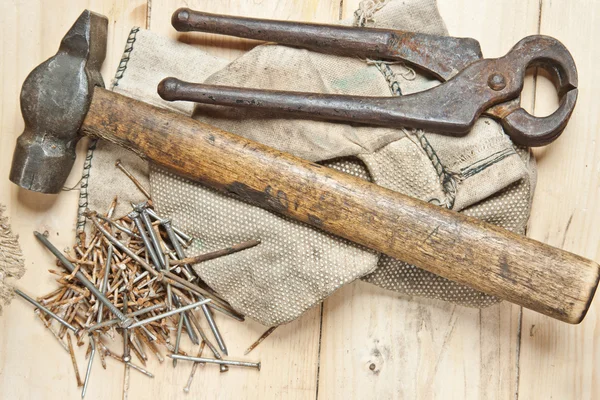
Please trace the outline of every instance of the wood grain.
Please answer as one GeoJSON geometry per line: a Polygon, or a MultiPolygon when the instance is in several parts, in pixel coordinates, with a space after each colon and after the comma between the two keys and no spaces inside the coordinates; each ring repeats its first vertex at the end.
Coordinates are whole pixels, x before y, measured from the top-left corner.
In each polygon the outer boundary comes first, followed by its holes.
{"type": "MultiPolygon", "coordinates": [[[[26,260],[27,272],[17,285],[33,295],[40,295],[54,289],[57,285],[47,270],[54,262],[53,257],[41,248],[32,234],[33,230],[48,231],[52,242],[60,249],[73,245],[75,234],[75,222],[79,195],[78,190],[63,192],[57,196],[47,196],[20,189],[7,179],[16,137],[24,130],[18,100],[22,82],[32,69],[57,51],[60,41],[84,8],[88,7],[110,18],[107,58],[102,69],[105,81],[109,82],[118,63],[130,25],[145,25],[146,0],[108,0],[72,1],[60,0],[49,2],[40,0],[2,1],[0,16],[0,74],[0,120],[0,203],[6,204],[12,227],[19,236],[26,260]]],[[[68,353],[64,351],[33,313],[31,307],[16,298],[0,317],[0,399],[78,398],[81,390],[76,387],[68,353]]],[[[99,363],[95,367],[90,389],[94,394],[86,398],[116,398],[120,396],[121,385],[108,385],[102,382],[121,382],[122,368],[102,371],[99,363]]],[[[66,184],[69,188],[76,185],[80,179],[85,150],[82,142],[78,152],[78,159],[66,184]]],[[[82,369],[85,349],[75,348],[79,363],[82,369]]]]}
{"type": "MultiPolygon", "coordinates": [[[[568,47],[577,62],[580,93],[575,113],[567,129],[555,144],[535,152],[539,167],[537,188],[528,233],[532,237],[597,260],[600,259],[600,232],[597,228],[600,222],[600,212],[598,205],[600,198],[600,143],[597,138],[600,122],[598,115],[598,95],[600,76],[598,47],[593,39],[600,36],[597,20],[600,16],[600,4],[596,1],[582,1],[575,3],[564,0],[556,1],[541,1],[542,13],[540,33],[555,36],[568,47]]],[[[534,398],[578,399],[587,400],[600,398],[600,336],[599,332],[600,302],[596,299],[583,323],[577,327],[565,326],[525,310],[523,315],[519,391],[519,397],[523,399],[534,398]]],[[[535,107],[536,115],[546,115],[556,107],[556,96],[554,88],[546,79],[538,79],[535,107]]]]}
{"type": "MultiPolygon", "coordinates": [[[[444,302],[400,295],[362,283],[355,283],[352,288],[345,288],[324,302],[319,388],[319,399],[340,398],[475,399],[515,399],[518,383],[518,351],[520,331],[520,308],[506,302],[481,310],[453,306],[444,302]],[[381,351],[377,358],[369,357],[375,344],[395,350],[388,352],[381,351]],[[370,370],[367,361],[376,364],[377,375],[370,370]],[[421,375],[427,376],[425,386],[418,380],[421,375]],[[467,346],[461,338],[469,338],[467,346]]],[[[476,38],[481,43],[484,56],[501,56],[525,35],[537,33],[538,1],[520,1],[484,2],[476,0],[458,0],[454,1],[438,1],[438,7],[451,35],[476,38]]],[[[344,0],[344,17],[350,17],[360,1],[344,0]]],[[[523,104],[529,106],[533,100],[533,79],[523,93],[523,104]]]]}
{"type": "MultiPolygon", "coordinates": [[[[319,362],[319,339],[321,319],[320,306],[307,311],[300,319],[280,328],[248,356],[254,360],[261,360],[263,366],[260,375],[237,369],[233,378],[229,379],[222,374],[200,371],[196,374],[191,393],[205,393],[206,398],[222,397],[227,398],[285,398],[314,399],[317,388],[317,378],[319,362]]],[[[339,0],[310,0],[306,1],[284,0],[228,0],[224,1],[198,0],[190,0],[183,2],[179,0],[153,0],[150,26],[152,31],[177,39],[220,57],[234,59],[260,42],[251,41],[217,35],[206,35],[197,33],[183,34],[176,32],[170,23],[171,15],[177,8],[185,6],[195,9],[201,9],[240,15],[250,15],[258,17],[311,21],[329,21],[336,18],[339,12],[339,0]]],[[[263,333],[266,328],[254,322],[247,322],[243,325],[226,319],[219,319],[218,323],[230,351],[231,358],[241,357],[245,348],[263,333]]],[[[174,389],[173,398],[178,398],[178,389],[174,389]]],[[[187,370],[183,379],[187,379],[187,370]]]]}
{"type": "MultiPolygon", "coordinates": [[[[250,355],[263,361],[263,372],[232,370],[226,375],[201,366],[189,394],[204,398],[379,398],[594,399],[599,397],[598,309],[595,301],[583,324],[572,327],[525,310],[521,332],[519,307],[505,303],[483,310],[472,310],[437,301],[403,297],[362,283],[347,286],[324,303],[322,333],[319,329],[321,314],[317,307],[295,322],[280,328],[250,355]],[[368,367],[374,362],[377,375],[368,367]]],[[[539,18],[543,33],[557,36],[572,51],[580,71],[580,98],[570,126],[559,141],[537,153],[540,175],[530,227],[532,237],[599,260],[596,206],[598,181],[598,147],[594,136],[600,125],[596,115],[597,61],[596,49],[598,5],[595,1],[571,2],[564,0],[483,2],[475,0],[451,0],[438,3],[451,35],[477,37],[487,58],[502,55],[522,36],[536,32],[539,18]]],[[[147,2],[142,0],[123,2],[111,0],[79,1],[8,0],[2,3],[0,18],[0,175],[7,177],[15,139],[23,128],[17,102],[20,86],[29,70],[54,53],[62,36],[85,6],[112,16],[109,32],[123,31],[109,41],[108,59],[102,68],[106,82],[110,81],[131,25],[145,26],[147,2]]],[[[45,331],[28,306],[17,301],[0,316],[0,398],[13,399],[48,398],[74,398],[78,396],[68,355],[45,331]]],[[[26,253],[28,272],[19,284],[41,294],[55,285],[45,270],[53,260],[35,244],[31,231],[48,229],[59,249],[72,244],[77,192],[63,192],[57,199],[19,190],[6,179],[0,179],[0,202],[5,204],[26,253]]],[[[167,22],[173,9],[183,6],[239,15],[327,22],[337,18],[342,3],[344,17],[351,16],[359,0],[330,1],[254,0],[201,1],[152,0],[151,28],[166,34],[175,34],[167,22]]],[[[158,376],[152,381],[132,373],[131,398],[147,398],[148,392],[166,399],[181,398],[189,369],[150,364],[149,368],[158,376]]],[[[255,322],[240,324],[223,319],[217,321],[227,341],[232,355],[239,354],[266,329],[255,322]]],[[[120,367],[113,363],[106,372],[96,365],[87,398],[119,398],[122,375],[120,367]]],[[[233,58],[254,44],[234,44],[224,37],[188,38],[189,43],[209,48],[212,53],[233,58]]],[[[533,91],[525,91],[522,103],[528,108],[535,100],[537,113],[543,114],[547,95],[553,91],[539,91],[534,99],[533,91]]],[[[80,177],[76,167],[67,185],[75,185],[80,177]]]]}
{"type": "Polygon", "coordinates": [[[271,211],[290,217],[463,284],[569,323],[579,323],[585,315],[600,279],[600,267],[595,262],[513,233],[471,217],[409,197],[358,178],[299,158],[180,115],[97,87],[81,130],[86,135],[111,141],[177,174],[233,195],[271,211]]]}
{"type": "MultiPolygon", "coordinates": [[[[3,36],[0,41],[2,70],[2,123],[0,172],[7,177],[15,139],[24,128],[17,101],[22,83],[29,71],[55,52],[64,34],[85,6],[110,18],[107,58],[102,69],[105,81],[109,86],[121,56],[131,26],[145,27],[147,22],[146,11],[151,3],[144,0],[126,2],[116,1],[55,1],[52,7],[42,7],[43,1],[15,1],[2,5],[3,36]]],[[[305,313],[299,320],[280,328],[251,355],[262,362],[262,373],[250,373],[243,369],[231,369],[227,374],[220,374],[218,369],[201,367],[192,385],[190,395],[212,398],[263,398],[267,396],[303,399],[314,397],[318,364],[320,310],[316,308],[305,313]]],[[[36,319],[28,306],[17,301],[0,318],[0,398],[76,398],[80,390],[71,384],[72,368],[63,368],[61,348],[36,319]],[[28,379],[35,377],[35,385],[30,385],[28,379]],[[42,346],[46,351],[37,352],[42,346]]],[[[0,180],[0,202],[8,205],[15,231],[21,235],[21,243],[25,250],[29,271],[19,284],[37,294],[45,293],[56,286],[46,269],[55,262],[33,239],[32,230],[48,230],[54,243],[63,248],[73,244],[75,216],[79,191],[65,192],[58,196],[44,196],[21,190],[7,180],[0,180]]],[[[183,388],[187,381],[190,366],[184,363],[174,369],[153,361],[147,367],[157,376],[153,381],[132,371],[129,398],[146,399],[149,393],[168,399],[184,396],[183,388]]],[[[315,14],[326,20],[329,14],[322,15],[322,10],[336,2],[272,2],[268,9],[251,1],[228,1],[226,8],[232,11],[249,6],[276,18],[285,18],[289,14],[310,19],[315,14]]],[[[232,358],[242,358],[243,351],[264,331],[264,327],[252,321],[243,324],[217,315],[216,320],[228,346],[232,358]]],[[[114,360],[108,360],[109,368],[105,371],[96,363],[86,399],[119,398],[123,375],[121,367],[114,360]]],[[[80,178],[84,152],[80,151],[67,186],[75,186],[80,178]]],[[[178,2],[154,1],[155,11],[164,8],[169,20],[171,11],[182,5],[178,2]]],[[[211,52],[221,56],[231,55],[227,47],[220,49],[213,45],[211,52]]],[[[184,340],[183,348],[190,353],[195,352],[190,343],[184,340]]],[[[80,361],[84,355],[76,348],[80,361]]],[[[206,2],[207,6],[215,6],[215,2],[206,2]]],[[[64,361],[70,366],[68,358],[64,361]]]]}

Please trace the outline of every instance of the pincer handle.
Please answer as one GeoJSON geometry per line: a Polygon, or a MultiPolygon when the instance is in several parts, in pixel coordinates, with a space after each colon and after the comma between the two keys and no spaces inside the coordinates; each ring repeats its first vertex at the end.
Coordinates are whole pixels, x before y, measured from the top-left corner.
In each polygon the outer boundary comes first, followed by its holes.
{"type": "Polygon", "coordinates": [[[177,31],[184,32],[194,31],[218,34],[279,43],[319,51],[333,47],[337,48],[337,54],[355,55],[360,54],[373,57],[386,53],[389,40],[389,31],[372,29],[366,31],[352,27],[338,26],[310,23],[301,23],[289,21],[271,20],[216,14],[193,10],[186,8],[180,8],[173,13],[171,21],[172,25],[177,31]]]}
{"type": "Polygon", "coordinates": [[[534,147],[549,144],[562,133],[574,109],[577,98],[577,72],[573,58],[564,45],[552,37],[537,35],[527,37],[516,44],[506,56],[496,59],[483,59],[478,42],[469,38],[457,38],[386,29],[363,28],[250,18],[215,14],[181,8],[172,15],[172,25],[179,31],[199,31],[275,42],[332,54],[404,61],[431,73],[444,83],[440,86],[414,95],[391,98],[374,98],[328,94],[282,92],[193,84],[169,78],[161,83],[159,93],[164,99],[194,101],[202,103],[268,109],[319,118],[397,127],[402,126],[424,129],[455,136],[467,134],[482,113],[499,120],[507,134],[517,144],[534,147]],[[527,68],[540,66],[552,72],[561,103],[554,113],[545,117],[535,117],[520,107],[520,97],[527,68]]]}
{"type": "Polygon", "coordinates": [[[450,79],[466,66],[482,57],[479,43],[471,38],[461,38],[387,29],[383,29],[262,19],[215,14],[181,8],[172,15],[172,26],[177,30],[183,32],[193,31],[219,34],[278,43],[283,45],[294,46],[322,53],[382,60],[404,61],[431,73],[443,82],[450,79]]]}

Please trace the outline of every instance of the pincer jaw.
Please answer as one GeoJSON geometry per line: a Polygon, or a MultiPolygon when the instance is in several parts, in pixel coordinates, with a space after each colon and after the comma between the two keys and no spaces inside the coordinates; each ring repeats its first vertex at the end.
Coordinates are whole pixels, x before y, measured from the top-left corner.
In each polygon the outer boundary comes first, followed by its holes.
{"type": "Polygon", "coordinates": [[[499,118],[504,130],[516,144],[533,147],[544,146],[556,140],[564,131],[576,105],[578,94],[578,75],[574,59],[568,50],[561,42],[554,38],[542,35],[534,35],[525,38],[518,42],[508,54],[500,60],[507,66],[503,69],[507,70],[512,67],[517,84],[522,89],[526,71],[530,67],[541,67],[549,71],[559,97],[559,104],[557,110],[550,115],[543,117],[536,117],[520,107],[518,102],[508,102],[505,110],[499,118]]]}

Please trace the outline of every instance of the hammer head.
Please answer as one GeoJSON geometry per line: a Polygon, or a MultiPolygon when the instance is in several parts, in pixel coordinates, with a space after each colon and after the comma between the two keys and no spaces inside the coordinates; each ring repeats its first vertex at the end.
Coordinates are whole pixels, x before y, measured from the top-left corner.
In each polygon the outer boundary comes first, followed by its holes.
{"type": "Polygon", "coordinates": [[[23,134],[18,138],[13,157],[10,180],[23,188],[44,193],[57,193],[61,191],[73,165],[75,158],[75,147],[80,137],[79,131],[89,108],[95,86],[105,86],[99,70],[106,54],[108,20],[104,16],[85,10],[64,37],[57,53],[32,71],[23,84],[20,100],[25,126],[23,134]]]}

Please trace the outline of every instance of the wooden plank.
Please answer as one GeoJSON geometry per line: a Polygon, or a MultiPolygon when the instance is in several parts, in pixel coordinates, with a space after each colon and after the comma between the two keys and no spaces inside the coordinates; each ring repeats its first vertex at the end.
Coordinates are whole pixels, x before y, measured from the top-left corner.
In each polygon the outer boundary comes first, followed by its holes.
{"type": "MultiPolygon", "coordinates": [[[[596,22],[600,15],[600,3],[590,0],[576,3],[565,0],[542,1],[541,33],[556,37],[566,45],[575,59],[579,74],[579,97],[575,111],[564,134],[553,144],[536,152],[539,166],[538,182],[531,221],[528,232],[531,237],[596,260],[600,260],[600,233],[597,227],[600,222],[600,211],[597,206],[600,199],[600,143],[597,139],[599,127],[597,91],[600,74],[597,65],[599,59],[594,41],[600,36],[600,28],[596,22]]],[[[600,304],[596,298],[584,322],[577,326],[566,325],[524,310],[520,369],[519,398],[528,399],[600,399],[600,336],[598,330],[600,315],[600,304]]],[[[535,105],[536,115],[548,115],[557,105],[555,90],[547,79],[539,79],[535,105]]]]}
{"type": "MultiPolygon", "coordinates": [[[[309,311],[298,320],[277,329],[269,339],[247,357],[243,357],[243,352],[266,328],[250,321],[244,324],[217,316],[217,321],[228,346],[231,359],[261,360],[263,367],[259,374],[252,370],[231,368],[229,372],[221,375],[217,368],[202,367],[196,375],[191,393],[201,393],[207,398],[247,398],[251,399],[272,398],[313,399],[316,393],[320,326],[320,310],[318,307],[309,311]]],[[[315,20],[327,21],[338,16],[339,10],[335,0],[299,2],[286,0],[269,0],[258,3],[250,0],[235,0],[223,2],[205,0],[186,1],[185,7],[212,12],[267,18],[289,19],[310,21],[315,20]]],[[[170,24],[171,13],[183,5],[178,0],[156,1],[152,2],[150,29],[193,45],[220,57],[234,59],[258,43],[229,37],[196,33],[178,34],[170,24]]],[[[190,366],[179,367],[174,371],[164,367],[155,369],[158,373],[153,391],[167,398],[176,398],[187,381],[190,366]]],[[[132,382],[132,393],[143,393],[148,384],[143,378],[132,382]]]]}
{"type": "MultiPolygon", "coordinates": [[[[342,290],[325,303],[318,393],[321,398],[341,397],[514,398],[516,390],[516,367],[519,309],[506,304],[481,311],[457,307],[441,302],[399,296],[359,282],[342,290]]],[[[540,164],[540,177],[530,228],[530,236],[598,260],[597,199],[599,154],[594,136],[598,123],[592,89],[598,77],[591,41],[598,36],[598,27],[592,24],[600,6],[590,0],[576,5],[557,0],[543,3],[542,32],[557,36],[573,53],[579,67],[581,86],[579,104],[567,132],[558,142],[536,153],[540,164]]],[[[84,2],[54,1],[51,8],[41,1],[9,0],[2,4],[0,52],[0,97],[0,176],[8,176],[14,141],[23,127],[17,100],[22,80],[35,65],[55,52],[61,38],[85,5],[111,18],[108,58],[102,69],[106,80],[110,82],[131,24],[145,26],[147,2],[141,0],[122,2],[103,0],[84,2]]],[[[599,307],[595,304],[582,325],[572,327],[527,311],[523,314],[519,391],[521,398],[598,399],[598,335],[594,335],[599,307]]],[[[232,370],[225,375],[200,367],[191,393],[205,393],[207,398],[262,397],[311,398],[315,396],[320,312],[317,307],[293,323],[279,329],[246,359],[263,360],[263,372],[232,370]]],[[[79,395],[68,356],[41,326],[29,307],[18,300],[0,316],[0,398],[72,398],[79,395]]],[[[78,192],[65,192],[57,197],[32,194],[18,189],[5,179],[0,181],[0,202],[7,205],[12,224],[26,252],[28,273],[18,284],[36,295],[55,287],[51,277],[44,271],[54,262],[33,239],[31,230],[48,230],[59,249],[72,244],[78,192]]],[[[478,38],[487,57],[502,55],[522,36],[537,32],[538,1],[489,3],[472,0],[458,0],[439,4],[451,34],[478,38]]],[[[340,11],[336,2],[252,1],[232,0],[228,2],[188,1],[190,8],[276,18],[329,21],[340,11]]],[[[153,381],[132,373],[131,398],[146,398],[149,393],[167,398],[179,398],[190,368],[186,364],[173,369],[152,362],[148,368],[159,375],[153,381]]],[[[107,372],[96,366],[87,398],[117,398],[121,392],[122,368],[111,361],[107,372]]],[[[246,348],[264,329],[253,322],[242,325],[217,317],[233,358],[246,348]]],[[[152,25],[168,34],[170,13],[182,4],[173,0],[153,0],[152,25]]],[[[221,53],[219,49],[227,40],[217,38],[187,39],[226,57],[235,57],[253,44],[232,44],[221,53]]],[[[547,112],[553,98],[540,80],[535,105],[536,112],[547,112]]],[[[344,16],[350,16],[358,1],[344,0],[344,16]]],[[[80,160],[67,184],[75,185],[79,179],[80,160]]],[[[83,349],[76,349],[83,370],[83,349]]]]}
{"type": "Polygon", "coordinates": [[[507,398],[512,396],[515,378],[516,331],[518,320],[514,318],[508,303],[485,311],[461,307],[440,301],[412,298],[393,293],[362,282],[357,282],[342,289],[325,302],[322,336],[322,346],[319,382],[319,398],[427,398],[507,398]]]}
{"type": "MultiPolygon", "coordinates": [[[[293,323],[279,329],[248,357],[242,357],[243,351],[266,329],[257,323],[249,322],[242,324],[217,315],[216,320],[227,343],[231,357],[262,360],[263,368],[260,374],[253,370],[232,368],[227,374],[221,374],[213,366],[201,367],[191,388],[191,393],[203,393],[208,398],[261,398],[272,395],[301,399],[315,397],[316,386],[320,308],[315,308],[293,323]]],[[[78,396],[67,355],[34,317],[29,306],[17,300],[0,320],[0,370],[11,372],[1,374],[0,398],[57,398],[78,396]],[[45,348],[43,352],[23,351],[29,349],[45,348]],[[35,377],[35,385],[27,381],[29,377],[35,377]]],[[[18,3],[14,1],[2,17],[3,31],[2,52],[13,56],[3,58],[2,97],[2,131],[15,133],[2,136],[2,174],[8,175],[14,141],[23,128],[16,101],[22,81],[31,69],[56,51],[60,40],[81,10],[64,1],[63,8],[69,11],[56,16],[58,7],[42,8],[41,2],[18,3]],[[41,39],[32,42],[31,35],[41,39]]],[[[46,270],[53,265],[53,259],[32,239],[31,230],[48,230],[59,249],[73,244],[76,205],[79,196],[75,191],[62,193],[59,198],[24,192],[6,180],[2,184],[1,202],[8,204],[15,231],[21,234],[23,247],[26,251],[29,272],[19,284],[35,295],[44,293],[55,286],[46,270]]],[[[107,84],[112,78],[131,25],[146,26],[146,1],[129,2],[125,7],[118,2],[90,3],[89,8],[110,17],[108,57],[102,70],[107,84]]],[[[152,361],[147,368],[157,376],[151,380],[135,372],[131,373],[130,398],[147,398],[148,393],[165,398],[180,398],[192,365],[181,361],[175,371],[168,365],[152,361]]],[[[310,20],[323,13],[325,2],[306,4],[272,1],[269,7],[255,6],[253,1],[228,5],[222,12],[240,13],[250,6],[256,16],[305,19],[310,20]]],[[[117,362],[108,361],[109,369],[105,371],[95,364],[87,398],[116,398],[120,396],[123,369],[117,362]]],[[[170,15],[181,3],[154,2],[154,15],[170,15]]],[[[81,156],[69,181],[73,186],[80,179],[81,156]]],[[[81,373],[85,366],[82,347],[78,351],[81,373]]],[[[191,354],[196,351],[186,339],[182,347],[191,354]]],[[[207,2],[202,7],[214,10],[214,5],[207,2]]],[[[232,55],[228,49],[221,54],[232,55]]],[[[113,344],[111,349],[120,352],[113,344]]]]}
{"type": "MultiPolygon", "coordinates": [[[[438,301],[403,296],[358,282],[341,290],[324,303],[318,398],[446,398],[467,399],[473,398],[500,399],[513,398],[516,391],[519,324],[519,307],[505,303],[482,310],[470,309],[438,301]]],[[[485,57],[493,57],[504,54],[523,36],[537,32],[537,1],[488,2],[466,1],[439,2],[440,10],[451,35],[473,37],[480,40],[485,57]]],[[[345,0],[343,16],[351,16],[359,2],[345,0]]]]}
{"type": "MultiPolygon", "coordinates": [[[[54,258],[37,243],[32,234],[33,230],[48,231],[53,242],[60,248],[73,245],[78,191],[62,192],[59,196],[40,195],[20,189],[7,180],[16,137],[24,130],[18,100],[22,82],[30,71],[41,62],[55,53],[63,36],[86,6],[110,18],[107,59],[101,70],[108,83],[112,77],[131,25],[145,25],[146,0],[119,1],[115,0],[72,1],[53,1],[52,5],[42,0],[16,1],[3,1],[0,17],[1,41],[0,124],[0,203],[6,204],[13,229],[19,236],[26,258],[27,273],[17,285],[34,296],[44,294],[56,285],[52,277],[46,270],[54,265],[54,258]]],[[[56,398],[78,398],[81,390],[76,387],[73,370],[69,363],[69,356],[56,342],[34,315],[30,305],[16,298],[0,318],[0,398],[11,399],[56,398]]],[[[115,368],[105,372],[96,364],[92,380],[93,392],[87,398],[116,398],[120,396],[120,385],[110,385],[105,382],[120,382],[123,369],[115,368]]],[[[80,147],[78,160],[66,185],[75,186],[81,175],[83,145],[80,147]]],[[[83,349],[78,349],[80,372],[83,372],[83,349]]]]}

